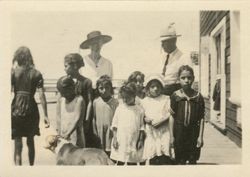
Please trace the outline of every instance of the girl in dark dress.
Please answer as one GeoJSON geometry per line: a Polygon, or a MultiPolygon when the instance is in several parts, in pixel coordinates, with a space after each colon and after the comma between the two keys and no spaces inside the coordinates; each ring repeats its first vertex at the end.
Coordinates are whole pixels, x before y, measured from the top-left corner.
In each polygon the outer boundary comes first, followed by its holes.
{"type": "MultiPolygon", "coordinates": [[[[85,116],[82,129],[83,128],[86,140],[86,147],[97,147],[96,138],[93,133],[92,126],[93,111],[92,104],[93,100],[93,96],[92,81],[89,79],[83,76],[79,73],[79,69],[84,66],[84,62],[83,59],[80,54],[76,53],[71,53],[67,55],[66,55],[64,59],[64,65],[66,74],[72,77],[75,81],[75,91],[76,95],[81,95],[84,99],[85,103],[86,103],[84,108],[82,109],[86,110],[85,116]]],[[[81,132],[78,127],[77,134],[81,132]]],[[[80,148],[82,145],[78,144],[80,148]]]]}
{"type": "Polygon", "coordinates": [[[30,165],[34,164],[35,155],[34,136],[36,135],[40,135],[39,126],[39,122],[40,118],[38,108],[34,98],[34,95],[37,89],[38,90],[42,106],[44,113],[44,120],[46,128],[50,127],[49,126],[49,121],[47,111],[46,99],[43,88],[43,78],[40,72],[34,68],[33,60],[30,51],[27,47],[20,47],[15,53],[14,57],[13,62],[17,62],[16,68],[12,69],[11,80],[12,88],[14,92],[14,98],[12,102],[11,118],[12,138],[15,143],[14,160],[16,165],[22,165],[22,155],[21,157],[22,149],[22,137],[26,137],[27,141],[29,160],[30,165]]]}
{"type": "Polygon", "coordinates": [[[186,164],[187,160],[191,164],[196,164],[196,162],[199,158],[200,154],[200,149],[203,145],[204,118],[205,107],[204,104],[204,99],[200,93],[192,89],[192,84],[194,80],[194,73],[192,68],[186,65],[180,67],[178,74],[180,84],[182,88],[174,92],[171,97],[170,111],[172,115],[170,119],[170,147],[174,149],[175,155],[175,159],[177,164],[186,164]]]}

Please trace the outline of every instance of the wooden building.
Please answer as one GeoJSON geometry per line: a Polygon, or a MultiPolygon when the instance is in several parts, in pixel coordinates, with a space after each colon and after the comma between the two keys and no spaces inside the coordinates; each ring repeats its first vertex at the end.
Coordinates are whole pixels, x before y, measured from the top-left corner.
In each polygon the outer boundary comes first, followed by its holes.
{"type": "Polygon", "coordinates": [[[240,57],[240,11],[200,11],[200,50],[199,54],[200,74],[200,79],[199,88],[205,99],[206,105],[206,119],[212,123],[219,130],[226,135],[239,146],[241,147],[242,132],[241,125],[241,96],[240,57]]]}

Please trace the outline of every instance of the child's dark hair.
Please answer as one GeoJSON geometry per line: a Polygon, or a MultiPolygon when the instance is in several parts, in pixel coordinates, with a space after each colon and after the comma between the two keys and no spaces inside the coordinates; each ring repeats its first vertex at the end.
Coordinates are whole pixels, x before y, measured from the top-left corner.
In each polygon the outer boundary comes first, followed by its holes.
{"type": "Polygon", "coordinates": [[[190,72],[193,77],[194,75],[194,73],[193,68],[188,65],[183,65],[179,68],[178,72],[178,76],[179,78],[183,70],[184,71],[185,70],[190,72]]]}
{"type": "Polygon", "coordinates": [[[57,82],[57,88],[60,93],[65,89],[69,89],[70,88],[74,89],[75,85],[74,81],[73,80],[70,76],[64,76],[60,78],[59,78],[57,82]]]}
{"type": "Polygon", "coordinates": [[[111,94],[114,95],[114,91],[112,83],[111,77],[110,77],[107,75],[103,75],[97,80],[96,85],[96,94],[99,95],[98,87],[101,85],[109,85],[111,88],[111,94]]]}
{"type": "Polygon", "coordinates": [[[144,81],[145,76],[142,72],[138,71],[134,71],[130,76],[129,75],[128,82],[137,82],[136,79],[138,75],[141,76],[142,80],[144,81]]]}
{"type": "Polygon", "coordinates": [[[17,62],[19,66],[23,66],[25,65],[30,66],[28,67],[34,66],[33,58],[32,56],[29,48],[24,46],[22,46],[18,48],[14,55],[14,57],[12,61],[13,65],[15,63],[13,62],[17,62]]]}
{"type": "Polygon", "coordinates": [[[161,82],[157,79],[153,79],[149,81],[145,88],[146,91],[148,91],[150,86],[154,80],[155,81],[158,82],[161,87],[162,90],[163,88],[163,86],[161,82]]]}
{"type": "Polygon", "coordinates": [[[127,95],[134,96],[135,98],[136,94],[136,84],[133,82],[124,82],[121,88],[120,89],[119,93],[121,97],[122,98],[123,98],[127,95]]]}
{"type": "Polygon", "coordinates": [[[71,53],[67,55],[64,57],[64,63],[67,63],[71,65],[72,64],[76,64],[76,65],[78,69],[85,65],[83,59],[81,55],[77,53],[71,53]]]}

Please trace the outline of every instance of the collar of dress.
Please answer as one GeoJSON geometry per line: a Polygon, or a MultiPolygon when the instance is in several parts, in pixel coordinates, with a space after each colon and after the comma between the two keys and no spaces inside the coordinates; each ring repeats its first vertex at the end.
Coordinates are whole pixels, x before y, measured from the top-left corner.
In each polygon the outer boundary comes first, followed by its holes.
{"type": "Polygon", "coordinates": [[[88,56],[90,55],[87,55],[86,58],[86,62],[91,66],[95,68],[101,65],[102,65],[102,64],[104,60],[102,56],[100,58],[97,64],[88,56]]]}
{"type": "Polygon", "coordinates": [[[177,92],[175,92],[178,97],[178,101],[184,100],[185,101],[198,101],[198,99],[196,98],[198,98],[200,94],[198,91],[197,94],[191,97],[187,96],[184,92],[183,89],[178,90],[177,92]]]}

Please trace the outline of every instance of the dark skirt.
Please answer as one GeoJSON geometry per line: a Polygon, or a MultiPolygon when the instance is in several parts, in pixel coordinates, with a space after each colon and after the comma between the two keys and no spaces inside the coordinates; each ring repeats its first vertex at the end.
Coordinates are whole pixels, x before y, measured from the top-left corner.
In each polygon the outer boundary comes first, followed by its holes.
{"type": "Polygon", "coordinates": [[[175,156],[176,161],[195,161],[199,159],[200,157],[200,148],[198,148],[196,147],[199,134],[199,127],[194,125],[190,125],[187,127],[186,127],[182,124],[175,124],[174,129],[174,136],[175,140],[174,144],[175,156]]]}
{"type": "MultiPolygon", "coordinates": [[[[31,109],[30,114],[24,117],[11,116],[11,121],[12,139],[14,139],[18,137],[29,137],[37,135],[40,135],[39,125],[39,121],[40,119],[38,107],[36,102],[34,98],[32,98],[31,101],[31,109]]],[[[13,101],[12,104],[14,101],[13,99],[13,101]]]]}

